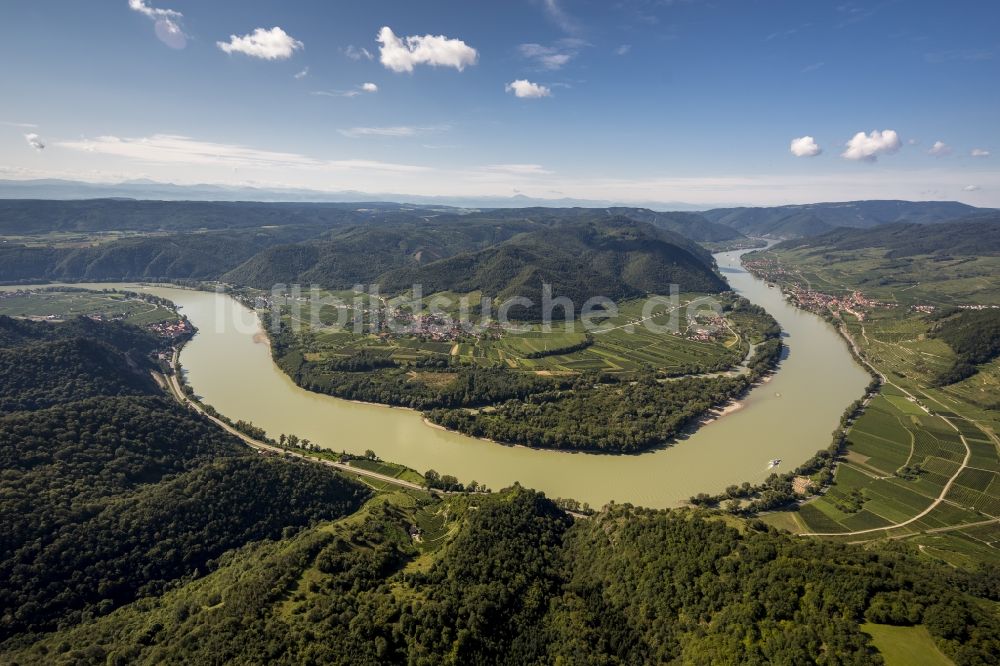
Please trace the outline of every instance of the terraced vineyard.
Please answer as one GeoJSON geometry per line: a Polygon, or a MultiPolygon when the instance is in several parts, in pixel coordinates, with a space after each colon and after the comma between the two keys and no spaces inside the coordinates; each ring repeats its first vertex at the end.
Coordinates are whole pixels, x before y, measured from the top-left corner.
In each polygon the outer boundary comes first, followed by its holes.
{"type": "MultiPolygon", "coordinates": [[[[507,368],[545,374],[574,373],[587,371],[616,372],[634,372],[650,367],[677,375],[724,369],[738,363],[748,353],[748,343],[761,341],[753,332],[754,321],[739,317],[727,326],[712,325],[708,320],[713,314],[703,295],[681,295],[678,308],[661,304],[650,312],[643,313],[643,301],[632,301],[619,304],[616,316],[593,318],[603,329],[588,336],[580,319],[564,323],[558,308],[549,331],[538,324],[526,324],[492,335],[473,336],[395,335],[390,336],[355,331],[353,321],[355,310],[349,307],[341,314],[327,306],[316,317],[323,327],[309,327],[314,315],[306,304],[297,307],[295,313],[285,311],[283,319],[290,324],[301,324],[301,338],[306,360],[313,362],[335,361],[364,353],[403,364],[446,358],[464,365],[507,368]],[[675,328],[676,332],[663,332],[644,326],[646,322],[657,326],[675,328]],[[692,303],[703,315],[688,317],[688,305],[692,303]],[[710,336],[696,336],[697,329],[712,331],[710,336]],[[742,337],[736,330],[740,327],[747,332],[742,337]]],[[[333,292],[323,296],[336,296],[348,303],[354,296],[348,292],[333,292]]],[[[478,295],[472,295],[473,313],[478,307],[478,295]]],[[[458,316],[458,311],[444,310],[450,316],[458,316]]]]}
{"type": "Polygon", "coordinates": [[[772,251],[766,256],[776,258],[784,273],[779,282],[835,295],[858,290],[887,304],[865,311],[863,320],[841,310],[835,318],[855,342],[863,358],[884,377],[882,390],[847,429],[847,452],[838,464],[833,483],[822,495],[801,505],[797,512],[770,519],[775,524],[807,534],[819,534],[846,541],[864,541],[881,538],[905,539],[918,544],[922,552],[961,567],[981,560],[1000,560],[1000,439],[1000,413],[996,408],[1000,362],[995,360],[979,367],[973,377],[942,387],[936,379],[955,362],[956,354],[944,341],[934,336],[932,313],[955,304],[991,304],[1000,288],[990,271],[993,256],[964,262],[960,272],[951,258],[934,267],[925,258],[911,258],[895,273],[877,260],[876,249],[852,253],[820,253],[810,250],[772,251]]]}
{"type": "Polygon", "coordinates": [[[138,326],[175,321],[179,318],[170,308],[123,293],[110,291],[100,292],[69,288],[50,288],[40,287],[0,293],[0,314],[16,317],[69,319],[79,316],[91,316],[109,319],[121,319],[138,326]]]}

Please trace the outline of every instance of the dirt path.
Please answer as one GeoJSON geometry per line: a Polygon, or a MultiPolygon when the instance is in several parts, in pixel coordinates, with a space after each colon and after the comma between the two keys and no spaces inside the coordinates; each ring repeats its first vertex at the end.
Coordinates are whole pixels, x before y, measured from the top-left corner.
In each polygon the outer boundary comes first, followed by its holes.
{"type": "MultiPolygon", "coordinates": [[[[949,479],[936,499],[924,510],[918,514],[904,521],[886,526],[848,532],[827,533],[805,532],[799,533],[800,536],[850,536],[875,533],[895,529],[906,526],[915,522],[927,515],[941,504],[963,470],[967,468],[972,452],[964,436],[956,425],[948,418],[938,414],[937,416],[957,432],[966,452],[961,464],[954,474],[949,479]]],[[[847,330],[845,325],[840,329],[852,346],[859,359],[881,377],[883,384],[888,384],[895,387],[919,405],[916,396],[888,379],[885,374],[880,371],[863,358],[854,339],[847,330]]],[[[868,339],[863,325],[861,331],[866,340],[868,339]]],[[[926,397],[933,399],[925,393],[926,397]]]]}

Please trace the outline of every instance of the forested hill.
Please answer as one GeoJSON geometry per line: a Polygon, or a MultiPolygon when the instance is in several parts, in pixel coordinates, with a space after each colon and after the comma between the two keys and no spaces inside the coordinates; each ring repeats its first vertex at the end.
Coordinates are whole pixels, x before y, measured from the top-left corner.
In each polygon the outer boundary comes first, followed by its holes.
{"type": "Polygon", "coordinates": [[[728,226],[750,236],[796,237],[822,234],[836,227],[867,228],[902,222],[925,224],[952,222],[971,215],[995,212],[952,201],[936,201],[918,202],[891,200],[875,200],[831,203],[822,203],[768,207],[727,208],[704,211],[702,215],[710,221],[728,226]]]}
{"type": "Polygon", "coordinates": [[[284,226],[302,226],[328,228],[363,223],[372,219],[382,219],[396,215],[405,218],[412,216],[413,207],[389,203],[315,203],[213,202],[183,201],[142,201],[122,199],[48,200],[22,199],[0,199],[0,235],[41,234],[55,232],[93,232],[110,231],[175,232],[284,226]]]}
{"type": "Polygon", "coordinates": [[[699,242],[732,240],[742,238],[743,234],[729,226],[711,221],[699,213],[683,212],[661,212],[643,208],[628,207],[590,208],[560,208],[532,207],[534,208],[496,209],[483,211],[481,215],[498,220],[529,220],[550,225],[568,222],[598,221],[609,216],[622,217],[638,221],[647,222],[658,228],[675,233],[688,239],[699,242]]]}
{"type": "Polygon", "coordinates": [[[305,468],[278,460],[263,459],[207,421],[163,395],[149,374],[150,364],[143,359],[159,342],[135,328],[86,320],[63,324],[29,323],[0,318],[0,543],[0,641],[13,637],[30,642],[31,632],[70,625],[209,573],[222,553],[258,540],[279,538],[285,532],[353,511],[368,494],[360,486],[316,465],[305,468]]]}
{"type": "Polygon", "coordinates": [[[612,215],[646,222],[684,238],[673,240],[696,253],[700,250],[689,241],[717,241],[743,238],[738,231],[691,213],[660,213],[638,208],[605,209],[553,208],[466,210],[406,206],[395,204],[281,204],[226,202],[172,202],[105,200],[70,201],[0,200],[0,282],[27,282],[43,280],[74,280],[101,281],[173,279],[218,280],[266,289],[277,283],[315,283],[330,288],[348,288],[360,283],[370,283],[387,272],[496,246],[519,234],[573,223],[600,222],[612,215]]]}
{"type": "Polygon", "coordinates": [[[529,318],[540,314],[543,284],[551,284],[553,297],[569,297],[579,309],[590,297],[604,296],[616,301],[653,293],[669,293],[671,285],[678,285],[682,292],[719,292],[728,286],[714,270],[712,258],[706,251],[675,234],[624,217],[611,217],[598,222],[569,223],[518,236],[502,244],[474,253],[467,253],[415,268],[401,270],[386,275],[381,281],[385,292],[404,290],[415,284],[421,284],[425,293],[452,290],[462,292],[481,290],[485,295],[502,299],[519,296],[531,299],[535,305],[518,313],[529,318]]]}
{"type": "Polygon", "coordinates": [[[521,233],[546,228],[545,224],[528,219],[499,220],[489,217],[444,216],[415,222],[361,225],[327,233],[322,240],[274,247],[255,256],[222,276],[222,281],[268,289],[279,283],[319,284],[329,288],[348,289],[357,284],[369,284],[390,270],[427,263],[464,252],[471,252],[495,245],[521,233]]]}
{"type": "Polygon", "coordinates": [[[883,248],[888,259],[922,255],[953,256],[995,256],[1000,254],[1000,213],[978,217],[976,221],[956,222],[945,225],[894,224],[868,229],[837,229],[814,237],[790,240],[777,245],[775,249],[807,249],[814,253],[859,250],[869,248],[883,248]]]}
{"type": "Polygon", "coordinates": [[[103,618],[65,629],[7,652],[10,663],[83,664],[127,663],[410,664],[882,664],[882,659],[861,623],[889,624],[905,640],[921,640],[925,650],[942,650],[960,666],[994,663],[1000,629],[990,601],[999,592],[989,570],[973,575],[928,562],[892,543],[868,549],[780,535],[758,522],[748,524],[688,511],[655,511],[612,505],[592,519],[572,521],[542,495],[514,487],[495,495],[455,497],[418,506],[389,497],[345,521],[303,531],[277,544],[263,544],[226,556],[218,570],[205,578],[177,586],[154,601],[134,604],[103,618]],[[409,534],[416,519],[434,540],[414,541],[409,534]]]}
{"type": "Polygon", "coordinates": [[[154,337],[136,328],[121,324],[99,324],[85,318],[59,324],[19,321],[0,315],[0,411],[0,415],[14,411],[43,408],[68,401],[98,396],[141,395],[156,391],[149,373],[152,366],[147,357],[161,344],[154,337]]]}

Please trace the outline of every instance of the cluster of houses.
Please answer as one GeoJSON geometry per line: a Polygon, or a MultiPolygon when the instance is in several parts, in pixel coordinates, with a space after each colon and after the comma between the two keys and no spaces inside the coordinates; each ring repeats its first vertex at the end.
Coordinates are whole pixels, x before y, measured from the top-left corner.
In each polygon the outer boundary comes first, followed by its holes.
{"type": "Polygon", "coordinates": [[[888,308],[895,307],[895,304],[883,302],[866,296],[861,291],[855,291],[845,296],[834,296],[811,290],[794,287],[789,290],[789,297],[795,300],[800,306],[810,309],[821,309],[826,308],[834,312],[842,311],[851,314],[859,320],[864,322],[866,315],[866,311],[878,308],[888,308]]]}
{"type": "Polygon", "coordinates": [[[180,320],[171,322],[161,322],[147,325],[147,328],[158,335],[174,339],[182,337],[193,333],[194,329],[187,319],[181,319],[180,320]]]}
{"type": "Polygon", "coordinates": [[[682,332],[678,331],[677,335],[683,335],[686,339],[693,340],[700,342],[712,342],[722,337],[727,328],[726,320],[721,316],[717,315],[711,315],[707,317],[697,317],[689,326],[686,331],[682,332]]]}
{"type": "Polygon", "coordinates": [[[502,328],[497,322],[491,322],[485,327],[467,323],[443,314],[434,313],[415,315],[403,309],[392,309],[387,319],[378,322],[378,336],[387,338],[397,335],[417,336],[436,342],[451,342],[472,337],[479,339],[495,339],[501,336],[502,328]]]}

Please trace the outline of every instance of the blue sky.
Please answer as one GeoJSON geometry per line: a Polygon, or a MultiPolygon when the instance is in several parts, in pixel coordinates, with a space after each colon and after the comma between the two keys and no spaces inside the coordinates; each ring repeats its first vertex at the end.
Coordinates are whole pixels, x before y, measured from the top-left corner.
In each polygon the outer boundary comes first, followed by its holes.
{"type": "Polygon", "coordinates": [[[503,2],[314,2],[167,0],[6,0],[0,9],[6,37],[0,43],[0,178],[59,177],[103,182],[142,178],[186,184],[217,183],[435,195],[526,195],[645,201],[767,204],[866,198],[951,199],[1000,207],[1000,3],[977,1],[836,2],[765,0],[507,0],[503,2]]]}

